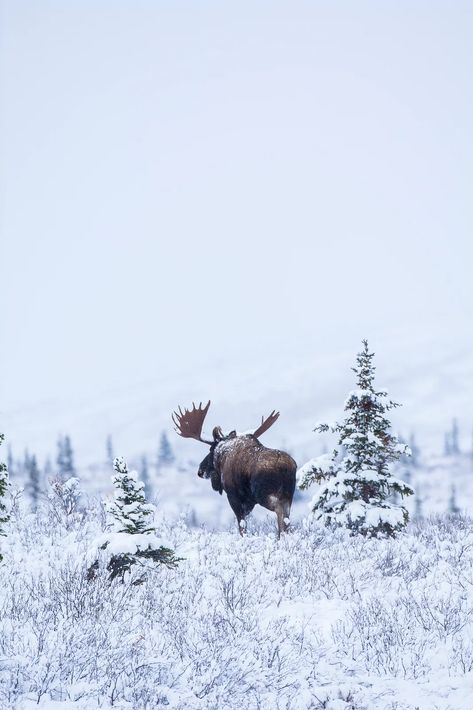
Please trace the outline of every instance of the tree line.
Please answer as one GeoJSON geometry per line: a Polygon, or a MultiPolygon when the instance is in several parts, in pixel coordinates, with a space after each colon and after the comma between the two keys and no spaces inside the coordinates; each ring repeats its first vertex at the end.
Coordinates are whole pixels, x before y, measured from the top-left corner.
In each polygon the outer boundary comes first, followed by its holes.
{"type": "MultiPolygon", "coordinates": [[[[298,474],[299,489],[306,490],[316,484],[311,509],[314,517],[327,526],[346,526],[352,533],[373,536],[393,536],[404,528],[408,521],[408,512],[403,503],[403,498],[415,494],[411,484],[411,469],[420,466],[421,452],[413,434],[407,442],[392,433],[388,412],[399,406],[386,392],[375,387],[374,353],[370,351],[365,339],[353,370],[356,376],[356,388],[349,393],[344,405],[344,417],[336,423],[318,423],[314,430],[317,434],[331,432],[337,436],[337,444],[331,453],[324,453],[303,465],[298,474]]],[[[48,460],[41,472],[36,456],[26,452],[23,461],[15,461],[9,448],[7,462],[0,465],[0,534],[5,535],[8,517],[5,500],[9,484],[9,474],[15,476],[22,474],[33,512],[37,511],[42,486],[49,475],[53,492],[64,499],[64,506],[70,505],[78,496],[78,483],[73,446],[69,435],[59,437],[57,444],[56,467],[48,460]]],[[[115,507],[111,524],[119,534],[143,535],[143,521],[152,509],[145,496],[150,487],[148,458],[142,455],[138,470],[129,472],[123,459],[115,457],[112,437],[108,436],[106,442],[106,462],[114,465],[115,507]],[[118,500],[122,501],[122,528],[116,529],[118,500]],[[128,525],[125,520],[133,521],[128,525]]],[[[147,538],[139,543],[136,550],[122,554],[117,573],[117,554],[112,554],[115,576],[131,566],[136,555],[165,562],[167,552],[161,560],[155,548],[148,548],[151,541],[147,538]]],[[[462,456],[458,423],[455,418],[444,439],[444,456],[451,457],[462,456]]],[[[175,456],[166,433],[162,432],[154,466],[158,469],[175,464],[175,456]]],[[[455,490],[452,486],[448,507],[450,513],[458,512],[455,490]]],[[[421,516],[420,502],[416,503],[416,515],[421,516]]],[[[144,530],[149,535],[154,528],[144,530]]],[[[1,434],[0,444],[5,440],[1,434]]]]}

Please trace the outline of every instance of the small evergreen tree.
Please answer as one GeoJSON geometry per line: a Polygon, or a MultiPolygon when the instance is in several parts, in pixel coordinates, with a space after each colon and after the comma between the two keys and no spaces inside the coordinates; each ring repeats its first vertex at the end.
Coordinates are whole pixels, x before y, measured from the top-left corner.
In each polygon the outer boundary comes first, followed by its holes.
{"type": "Polygon", "coordinates": [[[322,484],[312,503],[313,512],[326,524],[345,525],[354,533],[358,532],[370,536],[393,536],[405,526],[408,520],[408,512],[404,507],[388,500],[396,493],[406,497],[414,492],[406,483],[392,476],[392,464],[409,451],[408,447],[399,443],[397,437],[390,433],[390,423],[386,416],[388,411],[399,405],[389,399],[385,391],[376,391],[373,384],[375,369],[372,363],[374,353],[369,353],[367,340],[363,340],[363,349],[357,356],[357,366],[352,368],[356,375],[357,389],[351,392],[345,404],[346,418],[341,422],[333,425],[319,424],[314,431],[326,432],[330,429],[338,434],[338,448],[330,455],[325,455],[306,464],[299,473],[299,487],[305,489],[315,482],[322,484]],[[344,454],[339,453],[344,447],[344,454]]]}
{"type": "Polygon", "coordinates": [[[414,517],[417,519],[422,519],[423,517],[423,511],[422,498],[420,497],[420,493],[417,487],[416,492],[414,499],[415,508],[414,511],[414,517]]]}
{"type": "Polygon", "coordinates": [[[448,508],[448,512],[451,514],[457,514],[461,511],[460,510],[457,504],[456,497],[456,487],[452,483],[451,488],[448,508]]]}
{"type": "Polygon", "coordinates": [[[452,454],[452,449],[451,444],[450,433],[446,432],[444,436],[444,455],[448,457],[452,454]]]}
{"type": "Polygon", "coordinates": [[[151,488],[149,475],[149,471],[148,460],[146,455],[142,455],[140,462],[140,477],[144,485],[144,488],[148,493],[149,496],[151,493],[151,488]]]}
{"type": "Polygon", "coordinates": [[[43,473],[45,480],[49,480],[53,473],[53,470],[51,460],[49,456],[47,456],[45,461],[43,473]]]}
{"type": "Polygon", "coordinates": [[[74,456],[70,437],[67,435],[58,439],[58,444],[57,463],[59,476],[64,479],[68,479],[75,476],[76,472],[74,462],[74,456]]]}
{"type": "Polygon", "coordinates": [[[149,517],[154,513],[154,506],[147,502],[144,493],[144,484],[138,478],[136,471],[128,472],[125,460],[121,457],[114,460],[115,475],[111,478],[115,488],[115,501],[109,506],[108,511],[115,521],[114,529],[118,532],[123,532],[131,534],[155,532],[149,517]]]}
{"type": "MultiPolygon", "coordinates": [[[[152,517],[155,507],[147,502],[144,493],[144,485],[139,479],[136,471],[128,471],[125,460],[121,457],[114,460],[115,474],[112,478],[115,489],[115,499],[108,507],[108,513],[112,520],[114,533],[105,535],[105,541],[99,546],[104,550],[109,549],[111,554],[107,567],[110,574],[110,581],[118,577],[123,581],[125,573],[131,570],[132,566],[150,561],[163,564],[170,568],[176,567],[179,561],[172,550],[163,544],[156,536],[156,530],[152,522],[152,517]]],[[[98,560],[89,570],[89,580],[94,577],[98,564],[98,560]]],[[[144,582],[144,576],[141,576],[136,583],[144,582]]]]}
{"type": "Polygon", "coordinates": [[[15,466],[11,445],[8,445],[7,452],[7,468],[10,477],[13,476],[14,472],[15,466]]]}
{"type": "Polygon", "coordinates": [[[107,464],[113,463],[114,459],[113,447],[113,443],[111,435],[108,435],[106,441],[106,460],[107,464]]]}
{"type": "MultiPolygon", "coordinates": [[[[4,462],[0,462],[0,536],[6,536],[5,526],[8,522],[10,517],[7,511],[5,500],[6,495],[9,485],[8,470],[7,466],[4,462]]],[[[0,434],[0,446],[4,440],[4,434],[0,434]]],[[[3,558],[0,552],[0,562],[3,558]]]]}
{"type": "Polygon", "coordinates": [[[169,465],[174,462],[175,458],[172,448],[167,435],[164,430],[161,435],[159,448],[157,461],[158,467],[169,465]]]}
{"type": "Polygon", "coordinates": [[[32,505],[32,509],[36,512],[38,505],[40,490],[40,472],[35,454],[34,456],[28,457],[27,464],[27,469],[28,481],[27,486],[31,499],[32,505]]]}
{"type": "Polygon", "coordinates": [[[444,455],[447,457],[453,456],[457,456],[461,453],[460,449],[459,440],[459,430],[458,423],[456,417],[452,421],[451,429],[445,433],[444,438],[444,455]]]}
{"type": "Polygon", "coordinates": [[[411,433],[409,440],[409,447],[411,454],[409,460],[412,467],[416,468],[419,466],[421,453],[419,446],[417,444],[416,438],[414,433],[411,433]]]}
{"type": "Polygon", "coordinates": [[[459,432],[458,423],[455,417],[452,422],[452,427],[451,431],[450,440],[451,453],[454,455],[460,454],[459,437],[459,432]]]}

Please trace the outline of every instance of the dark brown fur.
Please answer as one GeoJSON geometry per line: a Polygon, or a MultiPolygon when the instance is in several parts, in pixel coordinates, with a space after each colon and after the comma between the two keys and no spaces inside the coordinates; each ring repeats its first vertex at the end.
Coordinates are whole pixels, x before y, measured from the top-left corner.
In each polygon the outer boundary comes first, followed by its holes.
{"type": "Polygon", "coordinates": [[[277,450],[266,448],[253,434],[239,435],[233,433],[211,445],[210,453],[202,462],[199,468],[199,476],[211,479],[212,487],[220,492],[225,491],[229,502],[237,518],[240,534],[243,534],[246,517],[257,504],[276,513],[279,533],[286,531],[295,487],[296,463],[287,453],[277,450]]]}

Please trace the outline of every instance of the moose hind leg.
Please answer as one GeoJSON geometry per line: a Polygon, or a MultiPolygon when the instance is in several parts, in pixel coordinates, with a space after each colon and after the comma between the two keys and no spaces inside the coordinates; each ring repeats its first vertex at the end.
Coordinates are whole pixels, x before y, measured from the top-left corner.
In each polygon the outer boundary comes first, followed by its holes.
{"type": "Polygon", "coordinates": [[[242,537],[246,529],[245,510],[238,497],[227,492],[227,497],[230,505],[237,519],[237,523],[239,532],[242,537]]]}
{"type": "Polygon", "coordinates": [[[286,533],[288,531],[290,523],[289,520],[290,510],[291,506],[289,502],[285,501],[280,501],[275,507],[275,511],[277,516],[278,534],[278,540],[280,537],[282,532],[286,533]]]}
{"type": "Polygon", "coordinates": [[[289,528],[289,518],[291,506],[291,501],[285,499],[281,499],[277,494],[272,494],[267,497],[265,507],[270,510],[276,513],[277,518],[278,536],[278,540],[280,537],[282,532],[287,532],[289,528]]]}

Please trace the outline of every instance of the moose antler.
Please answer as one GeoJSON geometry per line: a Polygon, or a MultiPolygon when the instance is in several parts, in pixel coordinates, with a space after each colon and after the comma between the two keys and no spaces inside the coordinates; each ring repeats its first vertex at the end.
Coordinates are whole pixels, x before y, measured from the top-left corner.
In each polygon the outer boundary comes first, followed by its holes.
{"type": "Polygon", "coordinates": [[[204,408],[201,402],[197,408],[193,403],[193,408],[191,411],[187,409],[182,410],[180,405],[177,412],[173,412],[172,417],[176,432],[181,436],[185,438],[192,438],[203,443],[210,444],[214,443],[201,438],[203,424],[211,403],[210,399],[204,408]]]}
{"type": "Polygon", "coordinates": [[[278,418],[280,413],[274,410],[265,420],[262,416],[262,421],[260,426],[254,431],[254,436],[257,438],[262,434],[268,430],[275,422],[278,418]]]}

